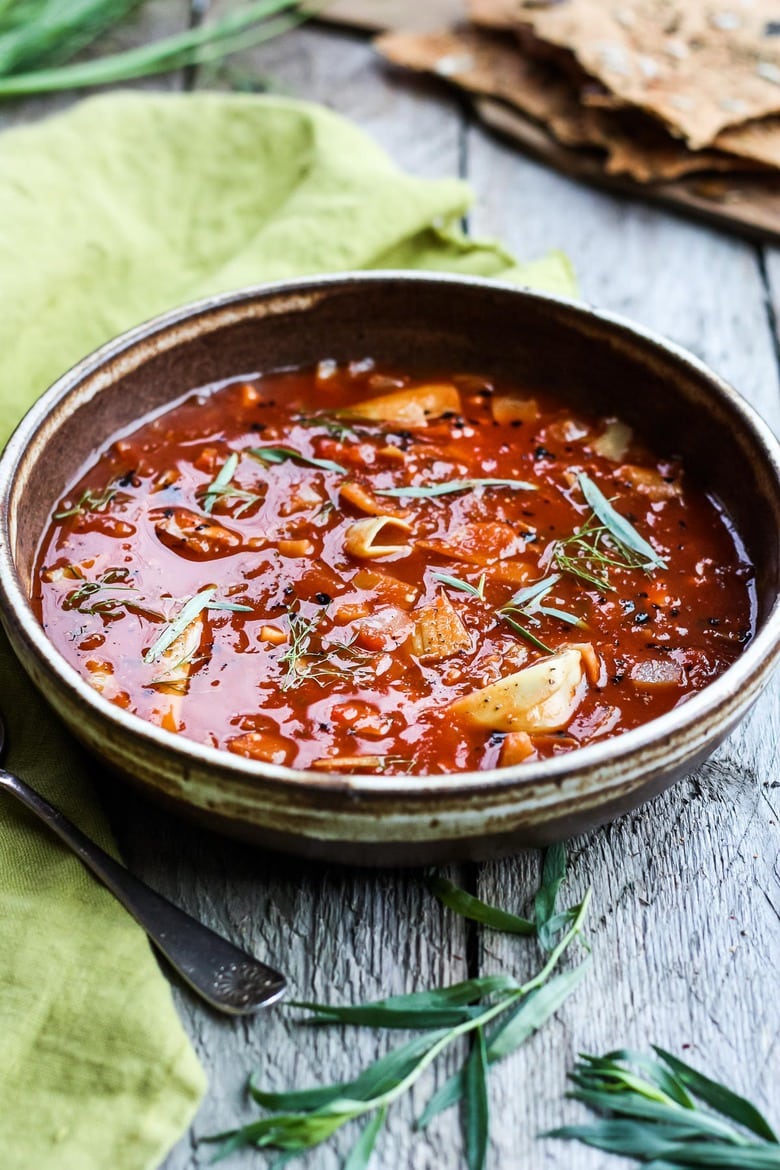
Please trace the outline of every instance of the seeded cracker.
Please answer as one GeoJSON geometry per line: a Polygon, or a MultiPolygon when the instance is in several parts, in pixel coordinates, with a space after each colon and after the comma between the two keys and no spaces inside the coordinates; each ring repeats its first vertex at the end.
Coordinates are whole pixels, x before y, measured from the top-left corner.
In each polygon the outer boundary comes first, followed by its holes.
{"type": "MultiPolygon", "coordinates": [[[[780,44],[771,31],[778,18],[778,0],[648,0],[564,0],[539,7],[540,0],[516,0],[516,18],[530,26],[538,38],[572,51],[582,67],[621,100],[657,116],[694,149],[711,144],[723,128],[780,112],[780,44]]],[[[505,8],[496,3],[494,17],[497,21],[505,8]]],[[[479,2],[484,16],[487,0],[479,2]]]]}
{"type": "Polygon", "coordinates": [[[552,62],[524,56],[514,37],[473,29],[455,32],[421,35],[401,33],[385,35],[377,43],[378,50],[394,64],[436,74],[470,92],[497,97],[546,125],[558,140],[568,146],[595,146],[606,153],[605,167],[608,174],[626,174],[640,182],[673,179],[696,171],[750,169],[750,163],[713,151],[694,153],[670,137],[663,127],[640,112],[590,109],[580,105],[578,86],[552,62]]]}
{"type": "Polygon", "coordinates": [[[780,168],[780,116],[747,122],[742,125],[728,128],[720,133],[714,143],[718,148],[750,160],[756,161],[775,168],[780,168]]]}

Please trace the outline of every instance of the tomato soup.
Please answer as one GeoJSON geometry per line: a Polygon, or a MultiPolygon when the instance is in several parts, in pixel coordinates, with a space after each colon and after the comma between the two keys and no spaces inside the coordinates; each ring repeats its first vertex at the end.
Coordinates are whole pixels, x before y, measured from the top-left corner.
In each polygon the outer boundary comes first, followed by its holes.
{"type": "Polygon", "coordinates": [[[328,772],[441,774],[511,765],[564,753],[645,723],[681,703],[728,667],[753,636],[755,611],[752,567],[727,515],[694,483],[674,455],[654,452],[618,418],[589,417],[534,387],[508,385],[471,373],[438,372],[435,377],[378,367],[369,359],[238,379],[195,390],[105,445],[59,504],[40,545],[33,600],[48,636],[60,652],[107,700],[173,732],[257,761],[328,772]]]}

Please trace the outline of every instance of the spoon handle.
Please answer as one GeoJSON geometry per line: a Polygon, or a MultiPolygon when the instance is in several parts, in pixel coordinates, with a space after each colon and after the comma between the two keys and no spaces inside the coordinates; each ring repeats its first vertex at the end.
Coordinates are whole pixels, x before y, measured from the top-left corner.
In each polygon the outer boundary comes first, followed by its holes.
{"type": "Polygon", "coordinates": [[[60,812],[19,778],[0,768],[0,787],[12,793],[60,837],[130,913],[146,932],[149,938],[190,987],[217,1010],[234,1015],[249,1014],[279,1000],[285,992],[286,982],[282,975],[238,948],[175,906],[137,878],[85,835],[60,812]]]}

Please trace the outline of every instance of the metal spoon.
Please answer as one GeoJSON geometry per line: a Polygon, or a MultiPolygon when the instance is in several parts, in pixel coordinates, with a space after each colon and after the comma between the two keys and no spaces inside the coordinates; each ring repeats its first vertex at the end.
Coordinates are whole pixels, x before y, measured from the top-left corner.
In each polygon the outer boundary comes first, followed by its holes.
{"type": "MultiPolygon", "coordinates": [[[[10,792],[43,821],[66,843],[139,923],[154,944],[190,987],[217,1010],[234,1015],[250,1014],[279,1000],[287,988],[283,975],[239,949],[176,907],[145,884],[88,838],[62,814],[19,778],[0,767],[0,788],[10,792]]],[[[0,757],[4,747],[5,727],[0,715],[0,757]]]]}

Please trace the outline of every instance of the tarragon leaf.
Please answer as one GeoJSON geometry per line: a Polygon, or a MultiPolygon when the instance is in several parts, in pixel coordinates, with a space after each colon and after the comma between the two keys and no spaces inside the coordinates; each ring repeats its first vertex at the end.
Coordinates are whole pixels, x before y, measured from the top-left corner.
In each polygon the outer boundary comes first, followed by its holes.
{"type": "Polygon", "coordinates": [[[536,934],[536,927],[533,922],[487,903],[463,890],[448,880],[438,875],[432,875],[427,880],[428,889],[447,907],[463,917],[502,932],[530,936],[536,934]]]}
{"type": "Polygon", "coordinates": [[[666,562],[659,556],[653,548],[621,514],[617,512],[593,481],[585,473],[581,473],[578,478],[579,485],[587,502],[598,518],[619,541],[647,560],[649,564],[662,569],[667,568],[666,562]]]}
{"type": "Polygon", "coordinates": [[[275,464],[291,460],[309,466],[346,475],[348,471],[343,466],[333,461],[305,455],[291,448],[280,446],[271,446],[259,448],[250,448],[248,453],[264,462],[275,464]]]}
{"type": "MultiPolygon", "coordinates": [[[[507,1014],[486,1038],[487,1060],[490,1065],[512,1053],[534,1034],[560,1007],[569,995],[573,993],[589,969],[591,960],[587,959],[577,967],[553,977],[541,987],[531,992],[512,1009],[507,1014]]],[[[461,1099],[464,1091],[463,1072],[450,1078],[431,1098],[417,1122],[417,1128],[424,1128],[437,1114],[454,1105],[461,1099]]]]}
{"type": "Polygon", "coordinates": [[[144,663],[150,664],[159,660],[164,653],[199,615],[203,611],[209,609],[226,610],[232,612],[251,612],[251,607],[237,603],[213,600],[217,588],[210,587],[201,591],[186,602],[177,615],[166,627],[143,656],[144,663]]]}
{"type": "Polygon", "coordinates": [[[416,499],[433,498],[448,494],[460,493],[486,487],[506,487],[516,490],[526,490],[533,491],[537,490],[536,485],[520,480],[508,479],[477,478],[462,480],[454,480],[439,484],[398,487],[382,489],[378,488],[373,489],[375,494],[383,496],[416,499]]]}
{"type": "Polygon", "coordinates": [[[378,1135],[384,1123],[387,1112],[387,1107],[383,1106],[373,1116],[363,1130],[357,1142],[350,1152],[342,1170],[367,1170],[378,1135]]]}
{"type": "Polygon", "coordinates": [[[504,974],[479,977],[446,987],[389,997],[366,1004],[337,1006],[294,1000],[291,1006],[315,1012],[315,1018],[305,1023],[343,1023],[384,1027],[413,1028],[453,1026],[485,1010],[477,1001],[493,994],[517,989],[519,985],[512,976],[504,974]]]}
{"type": "Polygon", "coordinates": [[[551,923],[555,915],[557,895],[561,884],[566,876],[566,846],[559,843],[550,847],[545,851],[542,875],[542,883],[535,897],[534,906],[536,929],[540,944],[547,951],[552,950],[553,942],[551,923]]]}
{"type": "Polygon", "coordinates": [[[464,1131],[467,1165],[469,1170],[484,1170],[487,1153],[489,1126],[489,1110],[486,1077],[488,1064],[484,1030],[480,1026],[476,1030],[472,1049],[463,1072],[464,1082],[465,1119],[464,1131]]]}

